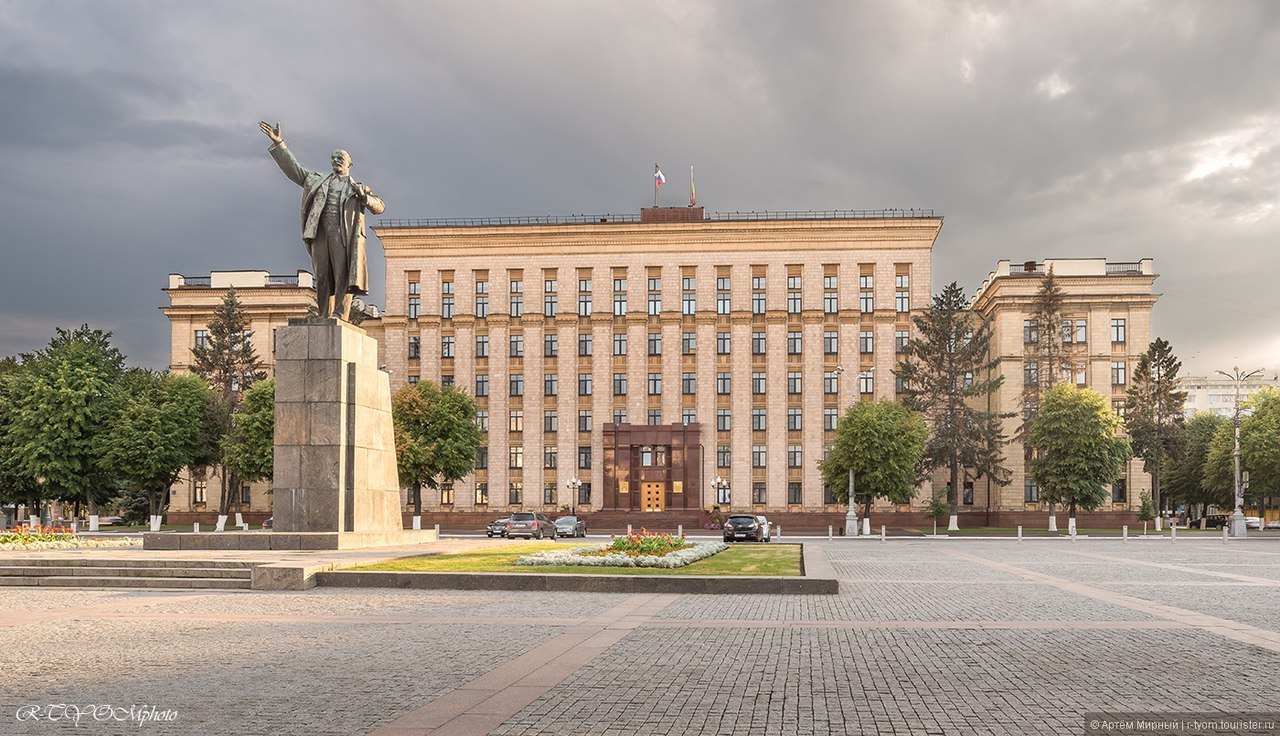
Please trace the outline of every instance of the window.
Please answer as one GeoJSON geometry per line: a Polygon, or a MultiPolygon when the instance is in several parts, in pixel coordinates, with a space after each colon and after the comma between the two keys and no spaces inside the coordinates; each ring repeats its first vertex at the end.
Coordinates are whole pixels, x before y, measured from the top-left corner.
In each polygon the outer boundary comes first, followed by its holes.
{"type": "Polygon", "coordinates": [[[592,375],[589,373],[580,373],[578,376],[578,392],[579,396],[588,396],[592,395],[592,375]]]}
{"type": "Polygon", "coordinates": [[[751,423],[752,431],[767,431],[767,416],[765,408],[752,408],[751,423]]]}
{"type": "Polygon", "coordinates": [[[480,294],[478,293],[476,297],[475,306],[475,313],[477,318],[486,318],[489,314],[489,298],[487,294],[480,294]]]}
{"type": "Polygon", "coordinates": [[[523,446],[516,445],[509,448],[509,469],[519,469],[523,468],[523,446]]]}
{"type": "Polygon", "coordinates": [[[618,396],[625,396],[627,392],[627,373],[613,373],[613,395],[618,396]]]}
{"type": "Polygon", "coordinates": [[[1123,361],[1113,361],[1111,364],[1111,381],[1114,386],[1126,385],[1126,363],[1123,361]]]}
{"type": "Polygon", "coordinates": [[[509,336],[509,356],[513,358],[519,358],[524,356],[524,338],[523,334],[516,333],[509,336]]]}
{"type": "Polygon", "coordinates": [[[513,481],[508,483],[508,503],[512,505],[518,505],[522,503],[522,496],[523,486],[522,482],[517,481],[513,481]]]}
{"type": "Polygon", "coordinates": [[[717,468],[726,468],[730,467],[731,457],[731,453],[730,446],[726,445],[718,445],[716,453],[716,464],[717,468]]]}
{"type": "Polygon", "coordinates": [[[752,487],[751,500],[754,505],[762,505],[766,503],[767,497],[767,485],[763,482],[753,482],[752,487]]]}
{"type": "MultiPolygon", "coordinates": [[[[208,330],[195,330],[194,339],[195,346],[199,348],[203,348],[207,346],[208,340],[208,330]]],[[[415,314],[410,316],[416,316],[415,314]]]]}
{"type": "Polygon", "coordinates": [[[489,411],[486,409],[481,409],[476,412],[476,423],[479,429],[483,432],[487,432],[489,429],[489,411]]]}
{"type": "Polygon", "coordinates": [[[558,335],[553,333],[551,334],[544,334],[544,357],[557,357],[558,353],[558,335]]]}
{"type": "Polygon", "coordinates": [[[1025,386],[1035,385],[1039,383],[1038,372],[1038,362],[1033,360],[1029,360],[1024,363],[1024,373],[1023,382],[1025,386]]]}
{"type": "Polygon", "coordinates": [[[898,394],[904,393],[907,389],[907,384],[904,378],[900,375],[895,373],[895,393],[898,394]]]}
{"type": "MultiPolygon", "coordinates": [[[[452,335],[446,335],[441,337],[441,358],[455,358],[456,337],[452,335]]],[[[415,346],[411,345],[411,353],[415,346]]],[[[412,341],[418,338],[411,338],[412,341]]]]}
{"type": "MultiPolygon", "coordinates": [[[[407,377],[407,382],[411,385],[417,385],[420,380],[420,375],[411,375],[407,377]]],[[[236,390],[236,388],[233,384],[233,390],[236,390]]]]}
{"type": "Polygon", "coordinates": [[[558,396],[558,375],[555,373],[549,373],[544,375],[544,396],[558,396]]]}
{"type": "Polygon", "coordinates": [[[1126,342],[1126,319],[1111,319],[1111,341],[1114,343],[1122,343],[1126,342]]]}
{"type": "Polygon", "coordinates": [[[802,430],[802,415],[800,407],[789,407],[787,410],[787,431],[798,431],[802,430]]]}
{"type": "Polygon", "coordinates": [[[903,274],[899,274],[895,276],[895,310],[900,313],[910,312],[909,287],[909,275],[903,274]]]}
{"type": "Polygon", "coordinates": [[[794,505],[798,505],[802,503],[802,484],[794,481],[787,484],[788,492],[788,504],[794,505]]]}
{"type": "Polygon", "coordinates": [[[661,333],[654,332],[648,334],[648,356],[660,356],[662,353],[662,337],[661,333]]]}
{"type": "Polygon", "coordinates": [[[450,319],[454,317],[455,305],[455,296],[451,294],[446,295],[442,295],[441,306],[441,317],[444,319],[450,319]]]}
{"type": "Polygon", "coordinates": [[[689,276],[682,277],[682,291],[696,291],[696,278],[689,276]]]}
{"type": "Polygon", "coordinates": [[[1085,387],[1087,383],[1087,374],[1086,365],[1082,363],[1077,363],[1072,366],[1063,366],[1061,369],[1061,380],[1065,383],[1071,383],[1079,387],[1085,387]]]}
{"type": "Polygon", "coordinates": [[[661,300],[662,298],[660,293],[651,293],[648,294],[647,305],[647,312],[649,316],[658,316],[661,314],[662,308],[661,300]]]}
{"type": "Polygon", "coordinates": [[[731,374],[728,372],[718,372],[716,376],[716,393],[722,395],[726,395],[730,393],[731,387],[731,374]]]}
{"type": "Polygon", "coordinates": [[[592,414],[591,410],[578,410],[578,432],[583,433],[589,433],[591,430],[592,418],[592,414]]]}
{"type": "Polygon", "coordinates": [[[827,314],[833,314],[838,312],[838,276],[834,275],[825,275],[823,281],[824,294],[823,299],[823,311],[827,314]]]}
{"type": "Polygon", "coordinates": [[[696,315],[696,294],[686,290],[681,297],[681,310],[683,315],[696,315]]]}
{"type": "Polygon", "coordinates": [[[578,446],[578,469],[590,469],[592,464],[592,448],[589,446],[578,446]]]}
{"type": "Polygon", "coordinates": [[[476,335],[476,358],[487,358],[489,355],[489,335],[476,335]]]}
{"type": "Polygon", "coordinates": [[[823,503],[827,505],[832,505],[837,503],[831,490],[825,483],[823,486],[823,503]]]}
{"type": "Polygon", "coordinates": [[[800,276],[788,276],[787,281],[787,312],[790,314],[800,314],[802,311],[802,295],[801,286],[802,280],[800,276]]]}
{"type": "Polygon", "coordinates": [[[716,282],[717,293],[716,296],[716,313],[720,315],[730,315],[731,307],[730,295],[731,281],[730,277],[724,277],[717,277],[716,282]]]}
{"type": "Polygon", "coordinates": [[[558,416],[556,410],[544,410],[544,432],[549,433],[554,433],[558,431],[558,416]]]}
{"type": "Polygon", "coordinates": [[[766,293],[763,291],[753,291],[751,303],[752,313],[756,315],[763,315],[766,311],[766,293]]]}
{"type": "Polygon", "coordinates": [[[838,409],[834,407],[825,407],[823,410],[823,427],[824,431],[835,431],[838,421],[838,409]]]}
{"type": "Polygon", "coordinates": [[[626,409],[614,409],[612,413],[612,419],[614,424],[624,424],[628,421],[626,409]]]}
{"type": "Polygon", "coordinates": [[[798,371],[791,371],[787,373],[787,394],[798,394],[802,393],[802,373],[798,371]]]}
{"type": "Polygon", "coordinates": [[[753,395],[765,395],[767,388],[767,373],[762,371],[757,371],[752,373],[752,378],[751,391],[753,395]]]}
{"type": "Polygon", "coordinates": [[[624,333],[615,333],[613,336],[613,356],[625,356],[627,353],[627,335],[624,333]]]}
{"type": "Polygon", "coordinates": [[[874,312],[874,277],[870,275],[859,275],[859,311],[862,313],[870,313],[874,312]]]}
{"type": "Polygon", "coordinates": [[[874,333],[870,331],[860,331],[859,336],[859,352],[863,354],[870,354],[874,352],[874,333]]]}
{"type": "Polygon", "coordinates": [[[1126,415],[1126,405],[1124,399],[1116,399],[1112,401],[1113,414],[1114,412],[1119,418],[1124,419],[1126,415]]]}
{"type": "Polygon", "coordinates": [[[202,504],[206,503],[207,495],[207,481],[201,480],[193,480],[192,502],[196,504],[202,504]]]}
{"type": "Polygon", "coordinates": [[[407,284],[407,293],[411,295],[416,295],[420,294],[420,282],[416,281],[409,281],[407,284]]]}
{"type": "Polygon", "coordinates": [[[650,395],[661,395],[662,391],[662,373],[649,373],[647,379],[647,393],[650,395]]]}
{"type": "Polygon", "coordinates": [[[838,331],[832,330],[823,332],[823,346],[824,354],[829,355],[834,355],[838,353],[839,343],[838,331]]]}
{"type": "Polygon", "coordinates": [[[763,468],[767,467],[767,458],[766,447],[763,445],[754,445],[752,448],[752,468],[763,468]]]}
{"type": "Polygon", "coordinates": [[[544,317],[552,317],[556,316],[558,307],[557,300],[557,282],[554,280],[544,280],[544,317]]]}
{"type": "Polygon", "coordinates": [[[730,431],[732,425],[731,414],[731,410],[724,408],[718,408],[716,411],[716,427],[717,431],[730,431]]]}
{"type": "MultiPolygon", "coordinates": [[[[578,300],[578,315],[581,317],[587,317],[591,315],[592,309],[592,295],[589,290],[590,286],[590,281],[585,281],[589,291],[579,293],[578,300]]],[[[585,282],[580,282],[580,284],[585,282]]]]}
{"type": "Polygon", "coordinates": [[[1075,342],[1078,344],[1085,344],[1087,341],[1087,320],[1083,319],[1077,319],[1075,322],[1075,342]]]}
{"type": "Polygon", "coordinates": [[[823,376],[824,394],[832,395],[838,393],[838,385],[839,373],[836,371],[826,371],[823,376]]]}
{"type": "Polygon", "coordinates": [[[974,505],[974,485],[973,481],[964,481],[962,485],[962,503],[965,505],[974,505]]]}
{"type": "Polygon", "coordinates": [[[614,316],[625,316],[627,309],[627,279],[613,279],[613,288],[614,292],[613,299],[613,312],[614,316]]]}
{"type": "Polygon", "coordinates": [[[682,374],[681,389],[683,395],[692,395],[696,394],[696,373],[687,372],[682,374]]]}
{"type": "Polygon", "coordinates": [[[543,492],[543,505],[554,505],[556,501],[556,490],[554,482],[544,483],[543,492]]]}
{"type": "Polygon", "coordinates": [[[523,432],[523,414],[522,410],[509,410],[509,432],[523,432]]]}
{"type": "Polygon", "coordinates": [[[1023,336],[1024,344],[1034,344],[1038,343],[1039,335],[1038,320],[1024,320],[1023,325],[1023,336]]]}
{"type": "Polygon", "coordinates": [[[524,388],[523,375],[518,373],[509,375],[509,395],[513,397],[523,396],[524,388]]]}
{"type": "Polygon", "coordinates": [[[661,292],[661,279],[657,278],[651,277],[647,279],[647,288],[649,292],[661,292]]]}
{"type": "Polygon", "coordinates": [[[974,376],[973,371],[966,371],[963,375],[962,382],[963,388],[967,390],[973,387],[974,380],[974,376]]]}
{"type": "Polygon", "coordinates": [[[767,347],[766,333],[763,331],[754,331],[752,334],[752,355],[765,355],[767,347]]]}
{"type": "Polygon", "coordinates": [[[578,488],[578,496],[577,503],[580,505],[589,505],[591,502],[591,486],[590,482],[581,482],[578,488]]]}
{"type": "Polygon", "coordinates": [[[1028,473],[1024,481],[1024,501],[1027,503],[1039,503],[1039,488],[1037,484],[1028,473]]]}
{"type": "Polygon", "coordinates": [[[1063,343],[1068,344],[1074,343],[1079,344],[1083,344],[1087,342],[1087,320],[1083,319],[1072,320],[1070,319],[1064,319],[1062,323],[1062,339],[1063,343]]]}
{"type": "Polygon", "coordinates": [[[475,488],[475,505],[488,505],[489,501],[488,482],[477,482],[475,488]]]}
{"type": "Polygon", "coordinates": [[[791,331],[787,333],[787,350],[788,354],[795,355],[801,354],[802,350],[802,333],[798,331],[791,331]]]}
{"type": "Polygon", "coordinates": [[[682,409],[681,421],[683,425],[690,425],[697,422],[696,415],[696,411],[692,409],[682,409]]]}
{"type": "Polygon", "coordinates": [[[523,313],[523,284],[521,280],[512,280],[510,283],[510,317],[521,317],[523,313]]]}
{"type": "Polygon", "coordinates": [[[578,335],[578,356],[591,356],[593,352],[592,337],[591,333],[583,333],[578,335]]]}
{"type": "Polygon", "coordinates": [[[686,332],[682,334],[682,354],[689,355],[696,353],[697,341],[696,333],[686,332]]]}
{"type": "Polygon", "coordinates": [[[483,446],[477,448],[476,465],[476,469],[484,470],[488,468],[488,448],[483,446]]]}
{"type": "Polygon", "coordinates": [[[726,355],[730,353],[731,345],[731,334],[728,332],[717,332],[716,337],[716,350],[718,355],[726,355]]]}
{"type": "Polygon", "coordinates": [[[861,371],[859,374],[859,392],[863,394],[872,394],[874,389],[873,371],[861,371]]]}
{"type": "Polygon", "coordinates": [[[901,354],[907,352],[909,340],[909,330],[897,330],[895,333],[895,352],[901,354]]]}
{"type": "Polygon", "coordinates": [[[558,452],[556,447],[552,446],[546,446],[544,450],[543,469],[556,469],[558,460],[558,452]]]}
{"type": "Polygon", "coordinates": [[[409,319],[416,319],[419,317],[420,309],[420,297],[410,297],[408,300],[408,313],[407,315],[409,319]]]}
{"type": "Polygon", "coordinates": [[[647,413],[647,423],[651,426],[662,425],[662,415],[660,409],[649,409],[647,413]]]}
{"type": "Polygon", "coordinates": [[[477,374],[475,377],[475,397],[487,397],[489,394],[489,376],[486,374],[477,374]]]}
{"type": "Polygon", "coordinates": [[[441,386],[450,386],[454,385],[455,381],[455,377],[451,374],[443,374],[441,377],[441,386]]]}
{"type": "Polygon", "coordinates": [[[1127,479],[1121,478],[1113,482],[1112,487],[1112,503],[1127,503],[1127,479]]]}
{"type": "Polygon", "coordinates": [[[408,352],[407,357],[410,359],[416,359],[420,358],[420,337],[416,336],[410,336],[408,339],[408,352]]]}

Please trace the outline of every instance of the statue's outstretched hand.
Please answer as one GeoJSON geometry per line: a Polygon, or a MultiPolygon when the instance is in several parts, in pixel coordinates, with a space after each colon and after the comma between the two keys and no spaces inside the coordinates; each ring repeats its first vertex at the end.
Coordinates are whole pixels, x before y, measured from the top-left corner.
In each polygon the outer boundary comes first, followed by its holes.
{"type": "Polygon", "coordinates": [[[274,128],[268,123],[264,121],[260,121],[260,128],[264,134],[276,144],[280,145],[283,141],[280,123],[277,121],[274,128]]]}

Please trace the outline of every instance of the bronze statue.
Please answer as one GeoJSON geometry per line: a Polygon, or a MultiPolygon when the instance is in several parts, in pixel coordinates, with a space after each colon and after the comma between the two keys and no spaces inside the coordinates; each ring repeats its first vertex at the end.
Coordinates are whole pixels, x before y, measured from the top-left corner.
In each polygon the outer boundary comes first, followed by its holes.
{"type": "Polygon", "coordinates": [[[371,192],[370,187],[350,178],[351,157],[345,150],[335,150],[331,156],[332,172],[327,174],[303,168],[284,143],[279,122],[273,126],[266,122],[260,122],[261,131],[273,142],[268,150],[284,174],[303,189],[301,208],[302,237],[311,256],[316,283],[318,316],[348,320],[353,296],[366,294],[368,285],[364,210],[380,215],[385,209],[385,203],[371,192]]]}

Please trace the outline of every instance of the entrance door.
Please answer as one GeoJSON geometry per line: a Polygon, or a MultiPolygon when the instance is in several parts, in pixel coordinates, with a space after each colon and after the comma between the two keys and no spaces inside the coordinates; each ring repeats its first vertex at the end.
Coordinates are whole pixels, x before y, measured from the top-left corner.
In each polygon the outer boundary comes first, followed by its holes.
{"type": "Polygon", "coordinates": [[[663,511],[665,507],[665,488],[666,484],[662,482],[642,482],[640,485],[641,494],[642,510],[646,512],[657,511],[663,511]]]}

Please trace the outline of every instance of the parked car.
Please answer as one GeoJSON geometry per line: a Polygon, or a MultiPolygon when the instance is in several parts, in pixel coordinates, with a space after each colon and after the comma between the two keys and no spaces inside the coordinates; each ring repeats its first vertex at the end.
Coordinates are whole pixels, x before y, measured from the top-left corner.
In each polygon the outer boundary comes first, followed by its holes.
{"type": "Polygon", "coordinates": [[[1229,523],[1229,514],[1209,514],[1204,517],[1206,529],[1221,529],[1229,523]]]}
{"type": "Polygon", "coordinates": [[[765,516],[759,514],[756,518],[763,530],[763,542],[771,542],[771,529],[770,524],[765,516]]]}
{"type": "Polygon", "coordinates": [[[541,539],[548,537],[555,539],[557,535],[555,524],[544,514],[536,512],[516,512],[511,514],[507,528],[507,538],[513,538],[521,536],[529,539],[536,538],[541,539]]]}
{"type": "Polygon", "coordinates": [[[735,514],[728,517],[722,526],[723,538],[726,543],[738,540],[745,540],[749,539],[760,542],[764,540],[766,533],[757,516],[741,514],[735,514]]]}
{"type": "Polygon", "coordinates": [[[493,521],[488,525],[486,532],[487,537],[491,538],[496,535],[506,538],[509,518],[501,518],[493,521]]]}
{"type": "Polygon", "coordinates": [[[269,517],[262,522],[262,529],[273,529],[273,516],[269,517]]]}
{"type": "Polygon", "coordinates": [[[1263,525],[1265,529],[1280,529],[1280,519],[1275,520],[1267,521],[1263,525]]]}
{"type": "Polygon", "coordinates": [[[1262,530],[1262,521],[1260,517],[1254,516],[1245,516],[1245,523],[1246,529],[1255,529],[1262,530]]]}
{"type": "Polygon", "coordinates": [[[104,516],[99,518],[99,525],[102,526],[119,525],[123,523],[123,519],[119,516],[104,516]]]}
{"type": "Polygon", "coordinates": [[[563,516],[556,519],[554,524],[556,533],[560,536],[577,537],[586,537],[586,526],[584,521],[580,517],[572,516],[563,516]]]}

